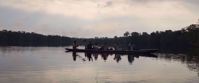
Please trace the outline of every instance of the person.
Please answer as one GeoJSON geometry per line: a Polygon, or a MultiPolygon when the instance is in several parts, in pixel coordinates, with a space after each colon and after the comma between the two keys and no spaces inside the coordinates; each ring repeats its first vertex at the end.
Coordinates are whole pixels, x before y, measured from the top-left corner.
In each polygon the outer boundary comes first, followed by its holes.
{"type": "Polygon", "coordinates": [[[103,43],[105,44],[101,46],[100,50],[104,50],[104,51],[108,50],[108,48],[107,43],[103,43]]]}
{"type": "Polygon", "coordinates": [[[92,43],[90,41],[89,44],[86,45],[86,49],[92,49],[93,47],[92,43]]]}
{"type": "Polygon", "coordinates": [[[73,44],[73,49],[76,50],[78,46],[76,41],[74,41],[73,44]]]}
{"type": "Polygon", "coordinates": [[[119,47],[119,43],[114,44],[113,46],[116,51],[121,50],[123,50],[119,47]]]}
{"type": "Polygon", "coordinates": [[[98,50],[99,48],[97,43],[96,43],[92,46],[94,50],[98,50]]]}
{"type": "Polygon", "coordinates": [[[109,49],[108,48],[106,45],[102,45],[100,49],[101,50],[105,51],[109,49]]]}

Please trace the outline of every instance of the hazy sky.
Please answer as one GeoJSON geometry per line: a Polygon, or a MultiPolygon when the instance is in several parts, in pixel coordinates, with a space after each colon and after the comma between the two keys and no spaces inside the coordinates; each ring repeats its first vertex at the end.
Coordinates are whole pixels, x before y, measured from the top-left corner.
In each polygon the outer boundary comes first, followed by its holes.
{"type": "Polygon", "coordinates": [[[159,30],[159,31],[169,29],[175,30],[180,29],[189,25],[196,22],[199,17],[199,0],[0,0],[0,29],[16,30],[20,30],[45,34],[52,34],[63,35],[73,37],[93,37],[97,36],[101,37],[105,36],[110,37],[116,36],[114,35],[121,36],[126,31],[146,32],[150,32],[154,31],[159,30]]]}

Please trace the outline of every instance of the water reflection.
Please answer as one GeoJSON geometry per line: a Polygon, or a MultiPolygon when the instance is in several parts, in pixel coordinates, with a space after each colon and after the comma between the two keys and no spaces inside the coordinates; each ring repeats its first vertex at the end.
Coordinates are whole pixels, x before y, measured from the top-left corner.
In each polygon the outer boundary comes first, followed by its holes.
{"type": "Polygon", "coordinates": [[[188,54],[160,54],[158,55],[160,60],[161,59],[162,59],[170,61],[177,61],[187,65],[188,69],[191,69],[189,70],[194,71],[198,73],[198,77],[199,75],[199,51],[194,51],[196,52],[191,51],[193,52],[189,52],[188,54]]]}
{"type": "Polygon", "coordinates": [[[199,83],[198,71],[199,73],[199,56],[197,51],[186,54],[154,54],[159,56],[151,59],[149,55],[126,55],[104,54],[99,54],[67,53],[65,52],[64,48],[60,47],[60,48],[56,47],[52,48],[52,47],[10,47],[8,48],[0,48],[0,83],[199,83]],[[129,63],[132,64],[134,65],[129,65],[129,63]]]}
{"type": "Polygon", "coordinates": [[[91,61],[96,60],[94,61],[98,60],[98,57],[101,57],[104,61],[108,61],[107,60],[109,56],[114,56],[113,59],[116,63],[118,63],[123,59],[121,58],[126,58],[124,57],[120,57],[123,56],[127,56],[127,59],[130,65],[131,64],[134,62],[135,58],[139,58],[140,56],[145,57],[155,58],[159,59],[163,59],[170,62],[173,61],[182,62],[180,63],[186,64],[189,70],[194,71],[198,73],[198,78],[199,76],[199,51],[195,51],[195,49],[193,53],[193,51],[187,54],[175,54],[171,53],[163,54],[162,53],[156,54],[134,55],[127,55],[111,54],[105,54],[107,53],[100,54],[84,53],[85,58],[79,55],[77,54],[79,53],[74,52],[72,53],[73,59],[73,61],[76,61],[77,58],[83,61],[91,61]]]}
{"type": "Polygon", "coordinates": [[[130,64],[132,64],[134,60],[134,58],[139,58],[140,56],[147,57],[157,58],[157,55],[151,54],[136,55],[126,55],[112,54],[103,53],[99,54],[95,53],[84,53],[84,56],[86,57],[83,57],[77,54],[79,53],[76,52],[72,52],[73,60],[74,61],[78,60],[76,59],[78,58],[83,61],[92,61],[96,60],[94,61],[98,60],[99,55],[104,61],[108,61],[107,60],[109,56],[114,56],[113,60],[114,60],[118,63],[122,60],[121,56],[127,56],[127,59],[130,64]]]}

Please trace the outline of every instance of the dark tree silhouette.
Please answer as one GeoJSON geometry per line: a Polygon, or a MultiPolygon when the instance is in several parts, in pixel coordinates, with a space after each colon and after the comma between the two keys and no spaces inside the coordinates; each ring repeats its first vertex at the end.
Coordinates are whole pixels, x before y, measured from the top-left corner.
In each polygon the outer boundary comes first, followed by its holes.
{"type": "Polygon", "coordinates": [[[128,31],[124,33],[124,37],[128,37],[130,34],[128,31]]]}
{"type": "Polygon", "coordinates": [[[31,32],[33,33],[24,32],[22,31],[14,32],[5,30],[1,30],[3,31],[0,31],[0,46],[62,46],[71,45],[72,42],[72,38],[60,36],[52,35],[43,35],[35,33],[31,32]]]}
{"type": "Polygon", "coordinates": [[[94,44],[96,44],[100,46],[103,45],[115,46],[119,47],[125,50],[129,43],[133,44],[135,49],[158,49],[161,51],[184,51],[193,48],[198,48],[199,46],[199,25],[197,24],[193,24],[189,26],[180,30],[173,31],[171,30],[162,31],[158,31],[150,33],[145,32],[141,33],[135,32],[125,32],[123,37],[120,37],[116,36],[113,38],[102,37],[88,38],[73,38],[55,35],[44,35],[31,32],[33,33],[31,33],[20,31],[16,32],[4,30],[0,31],[0,46],[63,46],[72,45],[72,43],[75,39],[79,45],[86,45],[90,41],[94,44]]]}

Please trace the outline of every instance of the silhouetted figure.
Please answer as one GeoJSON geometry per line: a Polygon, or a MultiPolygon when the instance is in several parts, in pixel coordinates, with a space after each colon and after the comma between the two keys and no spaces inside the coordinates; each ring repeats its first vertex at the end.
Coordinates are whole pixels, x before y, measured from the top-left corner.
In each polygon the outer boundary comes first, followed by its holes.
{"type": "Polygon", "coordinates": [[[93,46],[91,42],[90,42],[86,45],[85,49],[93,49],[93,46]]]}
{"type": "Polygon", "coordinates": [[[117,43],[113,45],[114,49],[117,51],[122,50],[119,45],[119,43],[117,43]]]}
{"type": "Polygon", "coordinates": [[[108,47],[108,51],[109,50],[113,51],[114,49],[114,47],[108,47]]]}
{"type": "Polygon", "coordinates": [[[104,46],[103,44],[100,48],[100,50],[104,50],[104,46]]]}
{"type": "Polygon", "coordinates": [[[95,50],[99,50],[99,47],[97,43],[96,43],[91,47],[95,50]]]}
{"type": "Polygon", "coordinates": [[[101,50],[106,50],[104,51],[108,50],[108,46],[104,45],[102,45],[100,49],[101,50]]]}
{"type": "Polygon", "coordinates": [[[74,41],[73,44],[73,49],[76,50],[78,46],[76,41],[74,41]]]}

